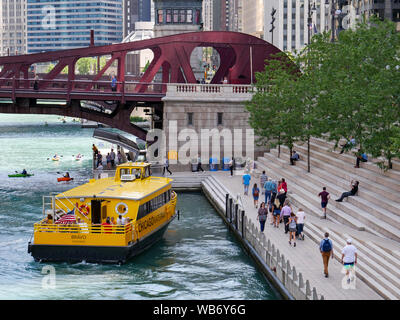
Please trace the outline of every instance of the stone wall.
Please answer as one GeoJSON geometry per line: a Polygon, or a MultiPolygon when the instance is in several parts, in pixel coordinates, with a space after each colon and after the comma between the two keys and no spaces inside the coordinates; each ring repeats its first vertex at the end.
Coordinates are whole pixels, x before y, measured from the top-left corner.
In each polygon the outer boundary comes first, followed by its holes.
{"type": "Polygon", "coordinates": [[[163,126],[166,138],[167,151],[178,150],[179,166],[170,160],[171,167],[177,170],[190,168],[190,162],[181,163],[184,149],[191,150],[186,153],[189,159],[197,160],[200,155],[204,165],[208,164],[211,157],[217,158],[221,164],[224,157],[232,157],[245,159],[249,158],[254,159],[264,153],[263,148],[255,146],[253,131],[248,123],[249,115],[245,108],[245,102],[251,99],[250,86],[236,85],[206,85],[169,85],[166,97],[162,99],[164,104],[163,119],[163,126]],[[178,139],[177,146],[173,143],[175,135],[178,139]],[[221,124],[217,122],[220,113],[221,124]],[[190,142],[183,139],[190,136],[190,142]],[[192,118],[192,123],[188,117],[192,118]]]}

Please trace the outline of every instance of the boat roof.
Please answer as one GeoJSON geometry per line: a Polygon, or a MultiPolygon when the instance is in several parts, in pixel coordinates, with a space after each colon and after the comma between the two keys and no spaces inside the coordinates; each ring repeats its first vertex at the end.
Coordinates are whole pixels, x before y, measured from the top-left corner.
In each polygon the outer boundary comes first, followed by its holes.
{"type": "MultiPolygon", "coordinates": [[[[169,178],[151,176],[144,179],[139,179],[132,181],[125,182],[115,181],[114,177],[107,178],[96,180],[91,180],[87,183],[57,195],[56,197],[61,200],[65,197],[70,198],[92,198],[94,197],[104,199],[103,198],[133,200],[140,200],[171,184],[173,180],[169,178]]],[[[122,166],[125,167],[126,163],[122,166]]]]}
{"type": "Polygon", "coordinates": [[[138,168],[142,168],[146,167],[151,166],[151,163],[145,162],[134,162],[128,161],[128,162],[117,165],[117,168],[126,168],[126,167],[130,168],[134,167],[138,168]]]}

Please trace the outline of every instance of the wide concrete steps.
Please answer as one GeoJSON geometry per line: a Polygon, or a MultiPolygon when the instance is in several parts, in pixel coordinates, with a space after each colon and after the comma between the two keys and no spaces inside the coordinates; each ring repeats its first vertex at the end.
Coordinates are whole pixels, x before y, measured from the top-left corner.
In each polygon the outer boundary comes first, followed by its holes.
{"type": "MultiPolygon", "coordinates": [[[[315,150],[312,150],[311,155],[312,163],[318,167],[318,163],[325,163],[330,164],[337,168],[337,172],[341,170],[346,172],[356,177],[362,177],[367,179],[373,182],[378,183],[397,191],[400,192],[400,178],[395,179],[365,168],[354,168],[354,158],[352,163],[347,162],[339,159],[335,157],[335,153],[326,151],[322,152],[319,152],[315,150]]],[[[307,145],[296,145],[294,148],[300,155],[301,158],[305,160],[307,159],[307,145]]],[[[281,145],[281,150],[284,149],[289,150],[285,147],[281,145]]],[[[288,150],[286,154],[289,154],[288,150]]]]}
{"type": "MultiPolygon", "coordinates": [[[[371,213],[386,222],[394,225],[400,229],[400,209],[399,204],[389,199],[379,196],[369,190],[361,189],[356,197],[348,197],[345,201],[357,207],[356,211],[363,210],[371,213]]],[[[331,194],[331,199],[338,198],[344,190],[349,189],[348,184],[346,189],[339,186],[322,176],[320,175],[325,175],[321,172],[315,172],[319,170],[313,168],[312,173],[308,173],[300,167],[305,164],[298,162],[299,166],[292,166],[288,165],[281,159],[275,159],[275,162],[286,168],[287,170],[297,174],[300,179],[306,183],[311,183],[316,186],[320,186],[320,191],[323,186],[327,187],[327,191],[331,194]]],[[[339,203],[332,201],[329,203],[337,207],[345,205],[345,202],[339,203]]],[[[270,155],[266,155],[264,158],[271,160],[270,155]]],[[[344,185],[344,179],[341,184],[344,185]]]]}
{"type": "Polygon", "coordinates": [[[205,173],[193,173],[189,175],[188,174],[184,175],[179,175],[179,173],[174,173],[171,175],[166,175],[166,177],[173,179],[172,185],[173,189],[185,191],[186,190],[195,190],[201,188],[201,182],[209,177],[209,173],[203,172],[205,173]]]}
{"type": "MultiPolygon", "coordinates": [[[[342,154],[340,154],[341,147],[340,146],[335,149],[334,150],[335,142],[330,142],[320,138],[311,138],[311,148],[321,152],[326,151],[332,153],[332,156],[350,163],[355,164],[355,159],[354,152],[358,152],[358,148],[354,148],[342,154]]],[[[374,163],[383,161],[385,159],[375,159],[368,156],[368,162],[359,164],[360,166],[376,172],[380,174],[394,178],[400,178],[400,161],[395,159],[392,162],[393,168],[385,172],[374,163]]]]}
{"type": "MultiPolygon", "coordinates": [[[[300,207],[307,211],[311,215],[323,218],[323,214],[318,201],[317,202],[315,192],[311,194],[303,188],[302,184],[298,184],[290,179],[292,178],[286,174],[285,175],[286,180],[288,183],[288,197],[295,206],[300,207]]],[[[373,234],[380,235],[380,233],[371,228],[366,224],[343,211],[339,209],[331,210],[328,205],[327,214],[327,219],[330,220],[339,222],[361,231],[368,231],[373,234]]],[[[265,167],[260,161],[259,165],[266,170],[267,175],[276,180],[280,179],[279,171],[280,167],[274,167],[270,164],[271,168],[265,167]]],[[[262,162],[262,157],[258,159],[262,162]]]]}
{"type": "MultiPolygon", "coordinates": [[[[347,224],[360,230],[366,230],[375,234],[377,232],[392,239],[400,240],[400,228],[397,228],[385,221],[376,217],[372,214],[366,211],[362,210],[350,203],[337,203],[331,200],[328,206],[328,217],[332,217],[341,222],[347,224]],[[335,209],[331,209],[333,203],[338,205],[335,209]]],[[[288,188],[290,196],[304,206],[307,205],[307,209],[314,215],[319,216],[323,213],[320,207],[320,200],[317,195],[323,187],[307,180],[311,175],[310,173],[307,177],[300,177],[290,168],[286,168],[284,176],[288,184],[288,188]]],[[[258,162],[260,169],[264,169],[269,172],[267,175],[277,178],[282,178],[276,174],[282,172],[282,168],[277,162],[273,162],[272,159],[267,159],[263,157],[259,157],[258,162]]],[[[386,219],[391,219],[397,223],[395,214],[387,214],[386,219]]],[[[320,182],[324,185],[326,183],[320,182]]]]}
{"type": "MultiPolygon", "coordinates": [[[[400,261],[396,259],[390,258],[386,255],[382,254],[381,250],[372,249],[368,247],[361,241],[353,237],[353,244],[357,247],[358,253],[358,259],[356,267],[356,277],[360,279],[386,299],[395,300],[400,299],[400,285],[399,270],[398,268],[400,261]]],[[[323,233],[328,232],[333,243],[335,257],[339,262],[341,259],[341,249],[345,246],[347,238],[352,237],[345,233],[343,234],[326,227],[321,227],[311,223],[307,223],[304,229],[305,234],[319,245],[323,233]]]]}
{"type": "MultiPolygon", "coordinates": [[[[360,181],[360,192],[365,189],[376,193],[380,197],[388,199],[397,203],[399,192],[390,187],[370,179],[362,177],[338,168],[337,167],[326,162],[314,159],[311,156],[311,172],[321,177],[334,183],[339,180],[341,185],[347,190],[352,179],[360,181]]],[[[269,153],[265,153],[264,156],[271,154],[279,161],[278,159],[283,160],[282,165],[285,167],[289,168],[290,164],[289,159],[289,151],[285,147],[281,147],[284,152],[281,152],[279,159],[278,156],[278,152],[274,149],[269,153]]],[[[296,166],[302,168],[307,172],[307,161],[303,157],[301,161],[296,162],[296,166]]]]}

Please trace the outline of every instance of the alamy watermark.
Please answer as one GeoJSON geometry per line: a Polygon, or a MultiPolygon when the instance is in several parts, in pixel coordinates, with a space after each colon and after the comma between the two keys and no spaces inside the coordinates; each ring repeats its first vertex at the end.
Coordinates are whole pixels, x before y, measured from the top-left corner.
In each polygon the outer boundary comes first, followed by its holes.
{"type": "Polygon", "coordinates": [[[156,141],[148,146],[147,159],[150,161],[163,161],[167,156],[170,164],[178,164],[188,165],[193,159],[197,159],[200,157],[202,161],[213,159],[217,159],[219,163],[224,158],[229,158],[254,159],[254,129],[247,128],[235,129],[231,129],[225,128],[221,130],[217,128],[209,129],[200,129],[199,132],[190,128],[183,128],[178,133],[178,128],[177,121],[173,120],[168,122],[168,132],[160,129],[153,129],[147,133],[146,141],[156,141]]]}

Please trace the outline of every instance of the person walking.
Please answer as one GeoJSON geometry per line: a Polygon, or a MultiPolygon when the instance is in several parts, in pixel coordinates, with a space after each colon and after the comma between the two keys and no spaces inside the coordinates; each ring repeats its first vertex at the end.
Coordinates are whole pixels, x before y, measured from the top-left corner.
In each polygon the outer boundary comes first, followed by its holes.
{"type": "Polygon", "coordinates": [[[260,190],[257,186],[257,184],[254,184],[252,191],[252,192],[254,203],[255,208],[258,208],[258,202],[260,190]]]}
{"type": "Polygon", "coordinates": [[[117,154],[118,162],[118,164],[121,164],[122,162],[122,155],[120,149],[117,154]]]}
{"type": "Polygon", "coordinates": [[[273,187],[273,183],[271,178],[268,178],[266,182],[262,185],[264,190],[265,190],[265,203],[268,208],[269,206],[269,201],[270,201],[272,197],[273,187]]]}
{"type": "Polygon", "coordinates": [[[231,177],[233,177],[233,172],[235,165],[235,160],[233,156],[229,163],[229,165],[231,177]]]}
{"type": "Polygon", "coordinates": [[[113,149],[111,149],[110,156],[111,163],[111,167],[114,168],[115,164],[115,159],[116,155],[113,149]]]}
{"type": "Polygon", "coordinates": [[[279,228],[280,218],[280,217],[282,206],[280,203],[279,199],[275,197],[274,196],[272,201],[271,199],[272,205],[272,209],[273,223],[274,227],[279,228]]]}
{"type": "Polygon", "coordinates": [[[333,246],[332,242],[329,238],[329,234],[327,231],[324,236],[325,236],[325,238],[321,240],[319,248],[322,256],[324,268],[324,272],[326,279],[328,276],[328,269],[329,259],[332,258],[333,260],[333,246]]]}
{"type": "Polygon", "coordinates": [[[298,236],[298,239],[304,240],[304,235],[303,231],[304,227],[305,213],[302,208],[299,208],[298,212],[296,213],[297,221],[297,231],[296,235],[298,236]]]}
{"type": "Polygon", "coordinates": [[[278,190],[283,189],[284,189],[285,195],[286,197],[287,193],[287,184],[284,178],[282,178],[281,181],[281,187],[278,187],[278,190]]]}
{"type": "Polygon", "coordinates": [[[107,169],[110,170],[111,168],[111,158],[110,153],[107,153],[106,160],[107,165],[107,169]]]}
{"type": "Polygon", "coordinates": [[[285,229],[285,233],[286,235],[289,231],[289,221],[292,214],[293,213],[292,210],[291,206],[290,206],[288,201],[286,200],[284,203],[284,204],[281,211],[281,218],[283,218],[285,229]]]}
{"type": "Polygon", "coordinates": [[[326,187],[323,187],[323,191],[318,194],[319,197],[321,197],[321,205],[323,212],[325,220],[326,218],[326,207],[327,209],[328,200],[330,199],[330,195],[329,194],[326,190],[326,187]]]}
{"type": "Polygon", "coordinates": [[[352,240],[350,237],[346,242],[346,246],[342,249],[342,253],[341,262],[343,265],[346,271],[347,282],[348,284],[355,279],[354,274],[354,267],[356,263],[357,265],[357,251],[356,247],[352,244],[352,240]]]}
{"type": "Polygon", "coordinates": [[[260,224],[260,228],[261,232],[264,232],[265,223],[267,219],[268,211],[266,207],[264,202],[262,202],[258,211],[258,215],[257,219],[259,220],[260,224]]]}
{"type": "Polygon", "coordinates": [[[172,175],[172,173],[169,169],[169,162],[168,158],[165,158],[163,170],[163,175],[165,175],[165,171],[167,171],[171,174],[169,175],[172,175]]]}
{"type": "Polygon", "coordinates": [[[35,75],[33,87],[34,90],[37,91],[39,90],[39,77],[36,75],[35,75]]]}
{"type": "Polygon", "coordinates": [[[263,195],[265,193],[265,189],[264,186],[268,178],[265,172],[266,171],[263,171],[260,177],[260,186],[263,195]]]}
{"type": "Polygon", "coordinates": [[[243,178],[244,191],[244,195],[248,195],[248,191],[251,178],[250,174],[247,173],[243,175],[242,180],[243,178]]]}
{"type": "Polygon", "coordinates": [[[202,169],[201,157],[198,157],[197,171],[198,173],[201,169],[202,172],[204,172],[203,167],[202,169]]]}
{"type": "Polygon", "coordinates": [[[97,158],[97,163],[96,167],[99,167],[100,164],[102,164],[102,155],[100,151],[98,151],[97,158]]]}
{"type": "Polygon", "coordinates": [[[296,240],[297,222],[297,218],[296,216],[292,211],[289,218],[285,226],[287,225],[289,232],[289,243],[291,246],[291,241],[293,238],[294,243],[294,247],[296,247],[296,240]]]}
{"type": "Polygon", "coordinates": [[[355,196],[358,191],[359,182],[357,181],[352,180],[351,183],[351,191],[342,193],[341,197],[340,198],[335,200],[335,201],[340,202],[342,202],[345,197],[354,196],[355,196]]]}

